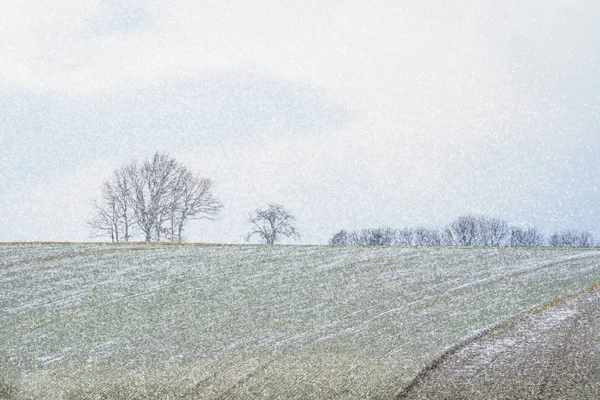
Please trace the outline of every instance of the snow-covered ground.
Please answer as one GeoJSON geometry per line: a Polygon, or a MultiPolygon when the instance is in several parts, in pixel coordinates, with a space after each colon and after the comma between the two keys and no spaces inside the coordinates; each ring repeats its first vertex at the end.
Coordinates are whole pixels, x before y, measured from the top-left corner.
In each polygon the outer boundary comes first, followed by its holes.
{"type": "Polygon", "coordinates": [[[380,398],[392,395],[438,354],[466,337],[544,302],[600,281],[600,251],[595,249],[449,248],[279,246],[1,245],[0,258],[0,372],[5,370],[24,398],[56,398],[56,394],[108,393],[110,397],[177,398],[254,397],[317,398],[380,398]]]}

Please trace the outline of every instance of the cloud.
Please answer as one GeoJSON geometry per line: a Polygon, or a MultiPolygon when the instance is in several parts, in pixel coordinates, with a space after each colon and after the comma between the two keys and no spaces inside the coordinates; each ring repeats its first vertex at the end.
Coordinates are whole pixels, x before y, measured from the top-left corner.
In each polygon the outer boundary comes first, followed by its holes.
{"type": "Polygon", "coordinates": [[[330,97],[314,86],[289,82],[259,73],[226,71],[197,77],[175,79],[147,87],[130,86],[118,91],[106,91],[84,94],[67,94],[59,92],[49,92],[40,95],[30,92],[9,92],[0,97],[0,103],[5,111],[0,124],[0,128],[7,135],[6,145],[2,148],[7,163],[14,165],[14,172],[23,174],[26,169],[18,167],[37,159],[40,167],[29,172],[37,174],[70,161],[73,167],[83,167],[87,158],[92,160],[110,155],[142,154],[158,148],[174,150],[201,145],[209,141],[229,141],[261,135],[315,134],[342,127],[353,118],[354,113],[338,101],[330,97]]]}
{"type": "Polygon", "coordinates": [[[98,3],[96,12],[88,18],[85,24],[84,33],[89,33],[95,36],[100,36],[125,35],[149,29],[154,24],[154,18],[148,3],[144,1],[134,2],[125,2],[113,0],[103,0],[98,3]]]}

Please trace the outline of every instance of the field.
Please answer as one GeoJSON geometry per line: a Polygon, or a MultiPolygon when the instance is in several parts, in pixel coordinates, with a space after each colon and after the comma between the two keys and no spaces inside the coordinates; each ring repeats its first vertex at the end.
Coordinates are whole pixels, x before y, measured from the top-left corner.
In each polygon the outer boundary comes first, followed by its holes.
{"type": "Polygon", "coordinates": [[[450,248],[279,246],[243,246],[56,244],[0,244],[0,397],[20,399],[99,399],[286,398],[389,398],[415,376],[421,368],[446,349],[480,331],[545,302],[600,281],[600,249],[501,248],[450,248]]]}
{"type": "Polygon", "coordinates": [[[399,396],[396,400],[419,400],[442,399],[496,400],[531,399],[542,400],[559,399],[600,400],[600,367],[598,356],[598,345],[600,341],[600,285],[593,285],[580,292],[564,297],[512,319],[507,323],[486,332],[446,352],[423,370],[399,396]]]}

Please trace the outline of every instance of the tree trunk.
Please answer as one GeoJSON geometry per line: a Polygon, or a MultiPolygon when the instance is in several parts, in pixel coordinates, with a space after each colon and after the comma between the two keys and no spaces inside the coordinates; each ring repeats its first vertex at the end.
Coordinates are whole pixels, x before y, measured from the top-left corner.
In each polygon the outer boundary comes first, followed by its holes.
{"type": "Polygon", "coordinates": [[[180,224],[178,228],[178,242],[181,243],[182,241],[182,232],[183,224],[180,224]]]}

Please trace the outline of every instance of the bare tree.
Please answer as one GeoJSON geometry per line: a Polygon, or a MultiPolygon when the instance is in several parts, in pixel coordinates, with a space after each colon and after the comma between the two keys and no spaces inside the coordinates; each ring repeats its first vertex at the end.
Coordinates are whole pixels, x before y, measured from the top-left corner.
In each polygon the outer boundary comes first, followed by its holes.
{"type": "Polygon", "coordinates": [[[336,246],[340,246],[349,245],[350,243],[350,236],[346,230],[342,230],[333,235],[333,236],[329,241],[329,245],[336,246]]]}
{"type": "Polygon", "coordinates": [[[442,238],[443,243],[449,245],[476,246],[474,245],[487,246],[499,246],[506,243],[510,232],[507,222],[499,218],[483,216],[464,215],[459,217],[449,225],[444,231],[442,238]]]}
{"type": "Polygon", "coordinates": [[[348,238],[348,244],[351,245],[361,245],[361,242],[360,237],[357,231],[353,231],[349,233],[348,238]]]}
{"type": "Polygon", "coordinates": [[[106,181],[103,184],[101,202],[92,201],[93,213],[92,219],[88,221],[88,224],[92,229],[95,235],[102,236],[106,235],[110,237],[112,243],[120,241],[120,216],[122,212],[113,187],[110,182],[106,181]]]}
{"type": "Polygon", "coordinates": [[[283,208],[283,206],[276,204],[270,204],[265,208],[255,210],[254,214],[250,215],[248,222],[252,225],[252,229],[246,237],[246,241],[249,241],[252,236],[258,235],[260,239],[266,243],[271,245],[279,241],[283,236],[290,238],[299,239],[300,235],[294,226],[295,217],[283,208]]]}
{"type": "Polygon", "coordinates": [[[556,247],[561,246],[581,247],[594,246],[594,239],[592,234],[586,231],[581,232],[574,230],[569,230],[558,233],[555,233],[549,237],[549,244],[556,247]]]}
{"type": "Polygon", "coordinates": [[[447,225],[446,227],[441,230],[441,235],[442,245],[445,246],[454,246],[455,244],[452,231],[447,225]]]}
{"type": "Polygon", "coordinates": [[[510,233],[509,225],[506,221],[499,218],[490,218],[488,221],[488,228],[490,241],[490,245],[495,246],[499,246],[506,243],[506,241],[510,233]]]}
{"type": "Polygon", "coordinates": [[[510,246],[544,246],[544,235],[535,228],[524,229],[517,227],[510,227],[510,233],[509,242],[510,246]]]}
{"type": "Polygon", "coordinates": [[[361,244],[371,246],[388,246],[394,244],[395,240],[396,232],[392,229],[387,227],[385,228],[378,228],[364,229],[361,231],[360,238],[361,244]]]}
{"type": "Polygon", "coordinates": [[[396,236],[396,244],[401,245],[408,246],[412,246],[414,243],[415,237],[415,233],[413,229],[409,228],[402,228],[397,231],[396,236]]]}
{"type": "Polygon", "coordinates": [[[370,235],[371,237],[369,229],[362,229],[359,231],[357,231],[355,236],[356,244],[359,245],[364,246],[369,245],[370,240],[371,242],[370,235]]]}
{"type": "Polygon", "coordinates": [[[583,247],[588,247],[593,246],[595,245],[595,241],[593,236],[590,232],[586,231],[582,231],[579,236],[580,240],[579,245],[583,247]]]}
{"type": "Polygon", "coordinates": [[[112,192],[112,196],[118,207],[119,215],[119,227],[122,232],[122,236],[123,241],[128,242],[132,236],[133,233],[134,219],[133,209],[130,204],[131,193],[130,174],[129,167],[125,166],[114,171],[113,175],[112,192]]]}
{"type": "Polygon", "coordinates": [[[469,246],[478,244],[479,230],[479,225],[477,217],[470,215],[465,215],[459,217],[446,228],[446,233],[452,245],[469,246]]]}
{"type": "Polygon", "coordinates": [[[505,243],[510,231],[507,222],[499,218],[483,216],[477,217],[477,225],[478,237],[475,244],[487,246],[499,246],[505,243]]]}
{"type": "Polygon", "coordinates": [[[438,246],[442,244],[442,238],[438,230],[420,226],[414,229],[414,244],[418,246],[438,246]]]}
{"type": "Polygon", "coordinates": [[[329,241],[329,245],[350,245],[373,246],[388,246],[397,244],[397,238],[398,234],[395,229],[388,227],[378,228],[363,229],[359,231],[353,231],[349,232],[345,230],[342,230],[334,235],[329,241]]]}
{"type": "Polygon", "coordinates": [[[178,172],[179,176],[174,187],[171,190],[171,202],[168,208],[168,218],[170,225],[167,230],[170,240],[181,242],[184,225],[188,220],[209,219],[213,219],[222,208],[222,204],[212,194],[211,189],[213,184],[210,179],[200,179],[195,177],[187,170],[181,168],[178,172]]]}
{"type": "Polygon", "coordinates": [[[137,171],[136,178],[132,182],[135,195],[132,199],[132,205],[134,209],[137,223],[144,236],[146,242],[151,241],[154,235],[155,240],[160,241],[162,232],[162,225],[167,216],[167,212],[171,199],[168,198],[168,193],[176,179],[176,174],[178,166],[176,161],[165,154],[156,153],[151,160],[146,160],[137,171]]]}
{"type": "Polygon", "coordinates": [[[94,236],[103,236],[107,235],[113,243],[118,241],[118,236],[116,224],[116,214],[114,213],[114,209],[111,205],[107,206],[103,204],[99,204],[95,201],[92,202],[93,212],[93,217],[86,223],[91,227],[94,236]]]}

